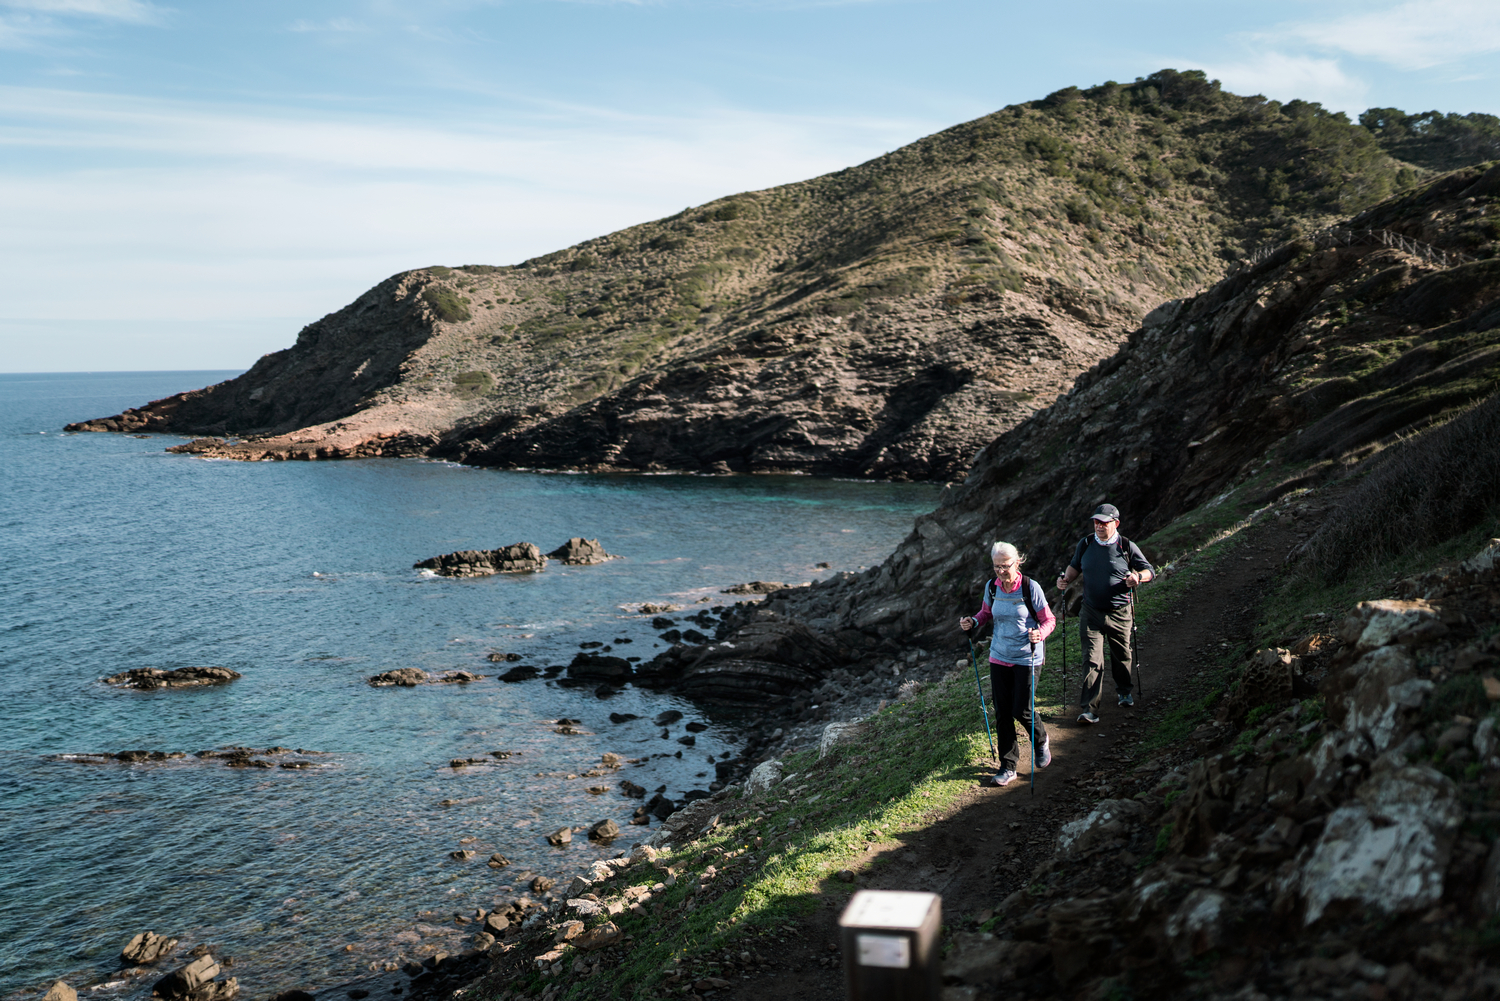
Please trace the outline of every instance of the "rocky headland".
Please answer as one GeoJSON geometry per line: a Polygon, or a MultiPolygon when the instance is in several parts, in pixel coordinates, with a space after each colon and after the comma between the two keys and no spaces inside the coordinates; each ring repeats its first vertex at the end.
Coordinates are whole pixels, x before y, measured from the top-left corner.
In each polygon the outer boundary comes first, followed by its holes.
{"type": "Polygon", "coordinates": [[[1077,375],[1109,356],[1161,301],[1194,293],[1261,245],[1315,230],[1430,176],[1427,167],[1392,156],[1401,152],[1450,167],[1483,159],[1485,122],[1450,121],[1418,143],[1389,109],[1356,125],[1314,104],[1231,95],[1200,73],[1165,70],[1132,83],[1072,88],[968,122],[856,167],[796,184],[733,196],[512,266],[426,267],[391,276],[234,380],[72,425],[69,430],[212,435],[174,448],[206,456],[265,460],[430,455],[501,467],[720,472],[793,471],[899,479],[947,479],[965,474],[976,451],[1063,393],[1077,375]]]}

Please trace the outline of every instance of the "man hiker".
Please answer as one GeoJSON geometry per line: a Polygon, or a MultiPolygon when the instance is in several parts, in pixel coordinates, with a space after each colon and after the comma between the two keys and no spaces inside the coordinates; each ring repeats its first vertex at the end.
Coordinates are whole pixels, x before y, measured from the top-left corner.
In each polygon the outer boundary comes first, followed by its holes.
{"type": "Polygon", "coordinates": [[[1135,585],[1153,580],[1156,573],[1137,546],[1119,534],[1120,513],[1113,504],[1101,504],[1092,514],[1093,533],[1079,541],[1067,570],[1057,578],[1057,586],[1065,591],[1080,575],[1083,579],[1083,601],[1079,619],[1080,638],[1085,663],[1079,722],[1090,724],[1099,722],[1098,710],[1102,694],[1105,645],[1120,707],[1133,706],[1133,654],[1131,642],[1134,611],[1131,590],[1135,585]]]}
{"type": "Polygon", "coordinates": [[[1033,686],[1044,662],[1044,642],[1057,621],[1046,601],[1042,585],[1021,575],[1022,558],[1013,544],[997,541],[991,548],[991,561],[996,577],[986,582],[981,607],[974,616],[963,616],[958,623],[966,633],[994,620],[989,654],[993,703],[997,711],[996,735],[1000,748],[1000,770],[991,780],[994,785],[1005,786],[1016,778],[1020,751],[1014,722],[1009,727],[1009,741],[1000,722],[1000,713],[1006,713],[1032,735],[1036,769],[1046,768],[1051,760],[1049,739],[1044,725],[1033,714],[1033,686]]]}

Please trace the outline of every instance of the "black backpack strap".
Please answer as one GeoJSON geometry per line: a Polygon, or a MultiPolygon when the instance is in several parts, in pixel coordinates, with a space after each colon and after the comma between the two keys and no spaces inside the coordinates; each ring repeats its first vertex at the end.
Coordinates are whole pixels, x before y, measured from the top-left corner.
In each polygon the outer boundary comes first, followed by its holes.
{"type": "Polygon", "coordinates": [[[1029,589],[1031,581],[1024,575],[1021,576],[1020,586],[1024,603],[1032,619],[1040,623],[1029,589]]]}

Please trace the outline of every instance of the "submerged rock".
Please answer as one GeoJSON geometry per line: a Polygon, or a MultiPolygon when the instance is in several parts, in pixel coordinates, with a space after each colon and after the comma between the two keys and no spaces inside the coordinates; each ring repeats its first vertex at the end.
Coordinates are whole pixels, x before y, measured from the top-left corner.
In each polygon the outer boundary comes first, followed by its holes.
{"type": "Polygon", "coordinates": [[[376,687],[396,686],[403,687],[414,687],[427,681],[428,677],[426,672],[417,668],[403,668],[376,675],[367,680],[370,685],[376,687]]]}
{"type": "Polygon", "coordinates": [[[238,672],[220,666],[205,666],[165,670],[150,668],[133,669],[101,679],[106,684],[143,690],[152,690],[160,688],[178,688],[208,685],[226,684],[243,676],[238,672]]]}
{"type": "Polygon", "coordinates": [[[439,575],[454,577],[475,577],[503,573],[536,572],[545,569],[547,560],[535,544],[524,542],[493,550],[481,551],[459,551],[430,558],[414,564],[412,568],[430,570],[439,575]]]}
{"type": "Polygon", "coordinates": [[[485,676],[463,670],[447,671],[434,680],[438,683],[453,683],[466,684],[472,682],[484,680],[485,676]]]}

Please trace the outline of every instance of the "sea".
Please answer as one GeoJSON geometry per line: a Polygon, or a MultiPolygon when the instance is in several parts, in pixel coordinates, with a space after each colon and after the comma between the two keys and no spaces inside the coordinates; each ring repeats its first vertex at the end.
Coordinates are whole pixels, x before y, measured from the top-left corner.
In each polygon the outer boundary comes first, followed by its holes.
{"type": "Polygon", "coordinates": [[[735,754],[753,710],[698,705],[672,694],[626,687],[611,695],[541,677],[511,684],[496,677],[514,665],[565,666],[586,643],[647,660],[667,647],[640,603],[684,605],[671,619],[736,601],[723,588],[757,579],[796,584],[880,562],[938,500],[936,487],[787,476],[597,475],[495,471],[419,459],[244,463],[165,453],[181,437],[62,432],[63,425],[234,377],[236,371],[0,375],[0,845],[0,999],[35,997],[60,978],[89,998],[138,999],[195,947],[208,947],[251,997],[347,983],[461,935],[453,916],[525,895],[533,875],[565,876],[626,849],[655,828],[628,824],[637,804],[618,788],[622,779],[677,799],[714,781],[714,762],[735,754]],[[467,580],[436,577],[412,567],[430,555],[531,541],[550,551],[573,535],[599,539],[616,561],[467,580]],[[148,692],[107,685],[100,679],[129,670],[214,665],[242,673],[228,685],[148,692]],[[122,976],[119,952],[132,935],[149,929],[181,943],[155,976],[122,976]],[[484,674],[470,683],[372,688],[369,677],[402,667],[484,674]],[[610,818],[624,830],[615,842],[549,846],[545,834],[610,818]],[[307,767],[234,768],[197,752],[236,747],[293,749],[264,760],[307,767]],[[89,757],[126,749],[184,756],[133,763],[89,757]],[[599,776],[606,751],[633,762],[599,776]],[[663,727],[652,719],[671,710],[683,717],[663,727]]]}

